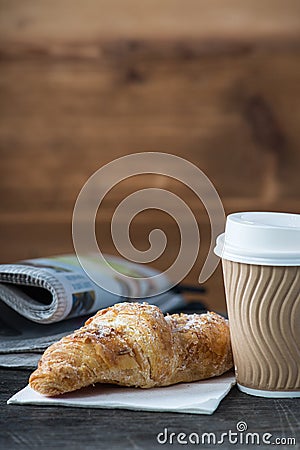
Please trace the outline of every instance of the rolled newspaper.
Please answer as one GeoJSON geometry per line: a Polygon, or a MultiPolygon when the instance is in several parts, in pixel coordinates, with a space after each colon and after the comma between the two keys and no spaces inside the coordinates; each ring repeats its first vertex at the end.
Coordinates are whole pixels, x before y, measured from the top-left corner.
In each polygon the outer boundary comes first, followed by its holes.
{"type": "MultiPolygon", "coordinates": [[[[54,257],[25,260],[15,264],[4,264],[0,266],[0,367],[35,368],[41,352],[52,343],[56,341],[73,330],[81,326],[88,316],[100,309],[110,306],[117,302],[126,300],[139,301],[147,301],[160,307],[164,313],[182,306],[184,301],[180,293],[170,289],[171,283],[163,274],[149,267],[129,262],[121,258],[105,256],[108,265],[116,269],[115,275],[104,265],[99,267],[99,261],[95,266],[99,280],[99,269],[103,283],[99,285],[93,282],[82,268],[75,255],[63,255],[54,257]]],[[[89,260],[90,266],[96,259],[90,255],[89,260]]]]}
{"type": "MultiPolygon", "coordinates": [[[[102,283],[98,285],[88,276],[74,255],[63,255],[47,258],[30,259],[14,264],[6,264],[0,265],[0,299],[17,312],[26,318],[34,322],[47,324],[91,313],[125,299],[143,300],[151,298],[151,302],[157,305],[165,312],[183,300],[180,296],[170,292],[170,282],[163,274],[151,268],[137,264],[130,263],[123,259],[111,256],[106,256],[107,264],[116,269],[114,277],[105,265],[95,261],[95,269],[99,271],[100,266],[102,283]]],[[[93,264],[93,256],[89,256],[89,262],[93,264]]]]}

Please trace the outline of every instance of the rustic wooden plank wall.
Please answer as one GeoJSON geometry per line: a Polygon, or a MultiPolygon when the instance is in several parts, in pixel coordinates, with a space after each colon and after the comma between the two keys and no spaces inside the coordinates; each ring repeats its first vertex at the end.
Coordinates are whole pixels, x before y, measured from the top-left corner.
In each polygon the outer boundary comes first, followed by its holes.
{"type": "MultiPolygon", "coordinates": [[[[204,171],[214,183],[223,201],[227,213],[238,210],[271,210],[299,212],[300,122],[300,5],[298,1],[187,1],[183,3],[168,1],[61,1],[0,1],[0,149],[1,155],[0,178],[0,262],[71,251],[71,214],[76,197],[85,180],[98,168],[117,157],[140,151],[163,151],[185,157],[204,171]]],[[[191,206],[199,222],[203,246],[197,264],[186,279],[195,283],[209,243],[209,224],[204,209],[188,189],[165,178],[157,177],[133,178],[111,192],[99,213],[98,234],[102,249],[107,252],[115,252],[108,232],[111,215],[118,202],[129,193],[147,185],[173,190],[191,206]]],[[[145,214],[138,216],[133,225],[133,240],[140,249],[147,245],[147,232],[161,224],[172,243],[163,257],[154,264],[160,268],[166,267],[175,256],[178,248],[178,234],[175,224],[163,214],[145,214]]],[[[220,267],[207,284],[210,290],[208,301],[212,308],[225,309],[220,267]]]]}

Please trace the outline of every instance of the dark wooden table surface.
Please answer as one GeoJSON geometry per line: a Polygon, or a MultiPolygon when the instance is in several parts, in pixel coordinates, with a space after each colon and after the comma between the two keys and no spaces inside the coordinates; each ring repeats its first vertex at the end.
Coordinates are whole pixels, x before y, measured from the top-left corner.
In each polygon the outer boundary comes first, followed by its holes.
{"type": "MultiPolygon", "coordinates": [[[[219,408],[212,416],[170,413],[136,412],[124,410],[109,410],[60,407],[7,405],[6,402],[9,397],[27,384],[29,371],[0,370],[1,385],[0,428],[0,449],[21,449],[25,448],[54,449],[103,449],[107,450],[122,449],[183,448],[202,448],[202,445],[191,445],[178,444],[176,440],[178,433],[186,433],[187,437],[192,433],[196,433],[201,437],[203,433],[215,433],[218,441],[222,433],[237,432],[237,422],[244,421],[248,428],[246,432],[238,433],[238,438],[242,434],[245,440],[246,433],[258,433],[261,442],[259,446],[250,444],[230,443],[225,436],[223,444],[205,445],[209,448],[219,447],[223,449],[236,448],[271,448],[262,442],[263,433],[270,433],[273,437],[266,435],[272,443],[277,438],[294,438],[297,443],[292,445],[282,444],[276,445],[276,448],[300,448],[300,401],[296,399],[265,399],[248,396],[234,388],[222,402],[219,408]],[[169,439],[171,433],[176,433],[174,444],[158,444],[157,434],[163,432],[167,427],[169,439]]],[[[236,436],[232,435],[232,441],[236,436]]]]}

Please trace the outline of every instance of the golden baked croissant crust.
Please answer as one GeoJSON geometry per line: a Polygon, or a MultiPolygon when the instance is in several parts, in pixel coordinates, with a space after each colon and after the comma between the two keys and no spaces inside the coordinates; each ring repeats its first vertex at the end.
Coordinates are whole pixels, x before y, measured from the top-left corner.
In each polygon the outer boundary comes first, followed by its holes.
{"type": "Polygon", "coordinates": [[[96,315],[87,320],[84,326],[49,347],[42,356],[37,369],[30,377],[29,382],[31,387],[43,395],[52,396],[76,390],[94,383],[108,383],[145,388],[170,385],[181,382],[190,382],[220,375],[233,366],[228,323],[224,318],[213,312],[199,315],[176,314],[164,316],[158,307],[144,303],[130,303],[124,302],[99,311],[96,315]]]}

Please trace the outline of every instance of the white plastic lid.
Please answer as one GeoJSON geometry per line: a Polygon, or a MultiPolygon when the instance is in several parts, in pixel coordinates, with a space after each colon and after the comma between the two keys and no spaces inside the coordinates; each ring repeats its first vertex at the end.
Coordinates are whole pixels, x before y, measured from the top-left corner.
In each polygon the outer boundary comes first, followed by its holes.
{"type": "Polygon", "coordinates": [[[216,246],[214,250],[215,254],[224,259],[244,263],[263,265],[286,266],[300,266],[300,214],[281,213],[271,212],[240,212],[232,214],[227,217],[225,232],[217,237],[216,246]]]}

